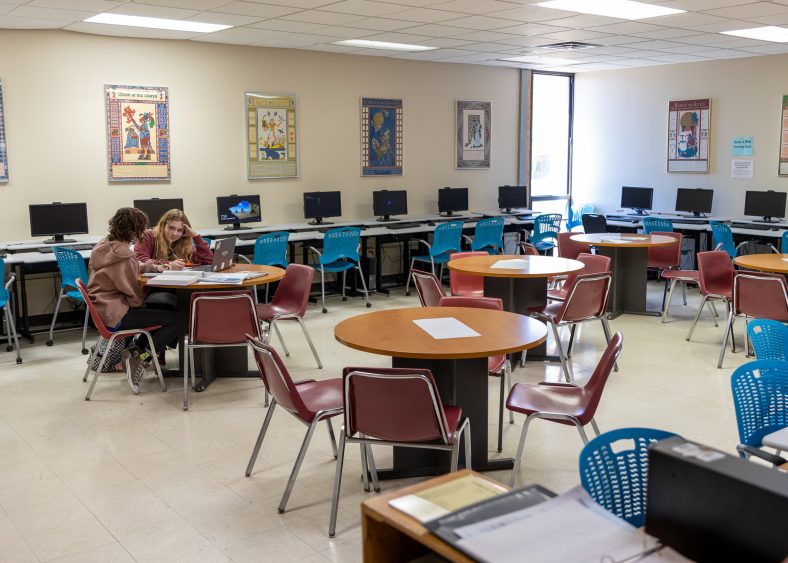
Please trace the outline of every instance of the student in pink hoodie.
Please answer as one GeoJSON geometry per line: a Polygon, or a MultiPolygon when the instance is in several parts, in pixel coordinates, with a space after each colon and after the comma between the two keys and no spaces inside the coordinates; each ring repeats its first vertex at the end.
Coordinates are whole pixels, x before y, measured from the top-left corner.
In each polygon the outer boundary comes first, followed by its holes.
{"type": "MultiPolygon", "coordinates": [[[[152,335],[156,350],[163,352],[167,344],[175,340],[178,334],[175,311],[145,308],[143,292],[137,280],[141,268],[129,245],[140,239],[147,227],[147,216],[136,208],[120,208],[109,221],[109,234],[93,248],[89,264],[90,278],[87,289],[99,315],[108,328],[118,329],[142,328],[154,325],[162,325],[152,335]]],[[[139,393],[139,385],[147,367],[153,360],[146,337],[138,337],[133,346],[122,354],[130,386],[135,395],[139,393]]],[[[165,266],[149,263],[142,266],[143,271],[162,271],[165,266]]]]}

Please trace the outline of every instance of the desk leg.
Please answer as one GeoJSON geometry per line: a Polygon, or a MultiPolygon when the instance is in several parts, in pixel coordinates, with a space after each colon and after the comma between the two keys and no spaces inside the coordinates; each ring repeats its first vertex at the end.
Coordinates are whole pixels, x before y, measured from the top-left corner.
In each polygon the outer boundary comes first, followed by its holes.
{"type": "Polygon", "coordinates": [[[611,258],[612,262],[613,276],[608,303],[608,318],[613,319],[624,313],[637,314],[644,314],[657,316],[661,313],[646,311],[648,248],[638,248],[600,247],[600,253],[611,258]]]}
{"type": "Polygon", "coordinates": [[[398,563],[404,561],[410,561],[431,552],[431,550],[373,514],[362,504],[362,517],[361,521],[362,529],[363,559],[364,563],[398,563]]]}
{"type": "Polygon", "coordinates": [[[17,302],[19,305],[21,316],[21,323],[17,324],[19,334],[26,336],[32,345],[35,339],[34,338],[30,331],[29,314],[26,286],[26,268],[24,264],[21,264],[18,269],[19,279],[19,288],[20,298],[17,302]]]}

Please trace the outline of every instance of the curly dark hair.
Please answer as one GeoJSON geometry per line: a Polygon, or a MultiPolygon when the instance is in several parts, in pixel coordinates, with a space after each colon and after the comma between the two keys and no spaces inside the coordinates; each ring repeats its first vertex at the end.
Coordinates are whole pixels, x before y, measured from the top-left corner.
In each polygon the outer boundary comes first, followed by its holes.
{"type": "Polygon", "coordinates": [[[134,242],[140,238],[148,226],[148,218],[143,212],[135,208],[125,207],[117,210],[115,214],[109,221],[109,239],[112,240],[126,242],[134,242]]]}

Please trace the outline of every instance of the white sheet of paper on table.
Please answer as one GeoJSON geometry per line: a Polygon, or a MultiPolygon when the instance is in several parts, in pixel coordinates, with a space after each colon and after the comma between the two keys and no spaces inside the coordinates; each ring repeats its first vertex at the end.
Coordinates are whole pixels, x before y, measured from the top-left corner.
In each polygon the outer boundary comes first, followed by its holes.
{"type": "Polygon", "coordinates": [[[413,322],[433,338],[438,339],[465,338],[482,336],[479,333],[457,319],[452,317],[438,318],[413,320],[413,322]]]}
{"type": "Polygon", "coordinates": [[[492,269],[520,269],[528,267],[529,263],[527,260],[519,259],[510,259],[506,260],[499,260],[493,263],[490,267],[492,269]]]}

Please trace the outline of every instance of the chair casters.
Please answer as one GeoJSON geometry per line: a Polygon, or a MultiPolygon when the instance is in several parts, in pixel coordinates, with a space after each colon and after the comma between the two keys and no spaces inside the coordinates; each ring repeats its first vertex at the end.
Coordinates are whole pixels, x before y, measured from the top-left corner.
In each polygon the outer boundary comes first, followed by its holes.
{"type": "Polygon", "coordinates": [[[343,302],[346,302],[347,300],[347,296],[343,296],[342,299],[343,302]]]}
{"type": "Polygon", "coordinates": [[[84,347],[81,351],[81,352],[83,355],[87,355],[89,352],[89,350],[85,348],[84,347]]]}
{"type": "Polygon", "coordinates": [[[14,347],[10,345],[7,345],[6,347],[6,351],[9,352],[13,351],[14,349],[14,347]]]}
{"type": "Polygon", "coordinates": [[[405,296],[409,296],[410,294],[410,293],[408,290],[406,293],[405,291],[405,296]]]}
{"type": "Polygon", "coordinates": [[[50,347],[53,346],[54,343],[52,339],[50,339],[46,341],[46,345],[50,347]]]}
{"type": "Polygon", "coordinates": [[[16,362],[17,364],[21,364],[22,363],[22,359],[21,358],[17,358],[16,362]]]}
{"type": "Polygon", "coordinates": [[[367,302],[366,305],[367,308],[370,308],[371,307],[371,303],[369,302],[367,302]]]}
{"type": "Polygon", "coordinates": [[[327,312],[327,308],[323,308],[322,311],[323,314],[326,314],[327,312]]]}
{"type": "Polygon", "coordinates": [[[283,514],[285,511],[284,509],[278,508],[277,507],[277,511],[279,514],[283,514]]]}

